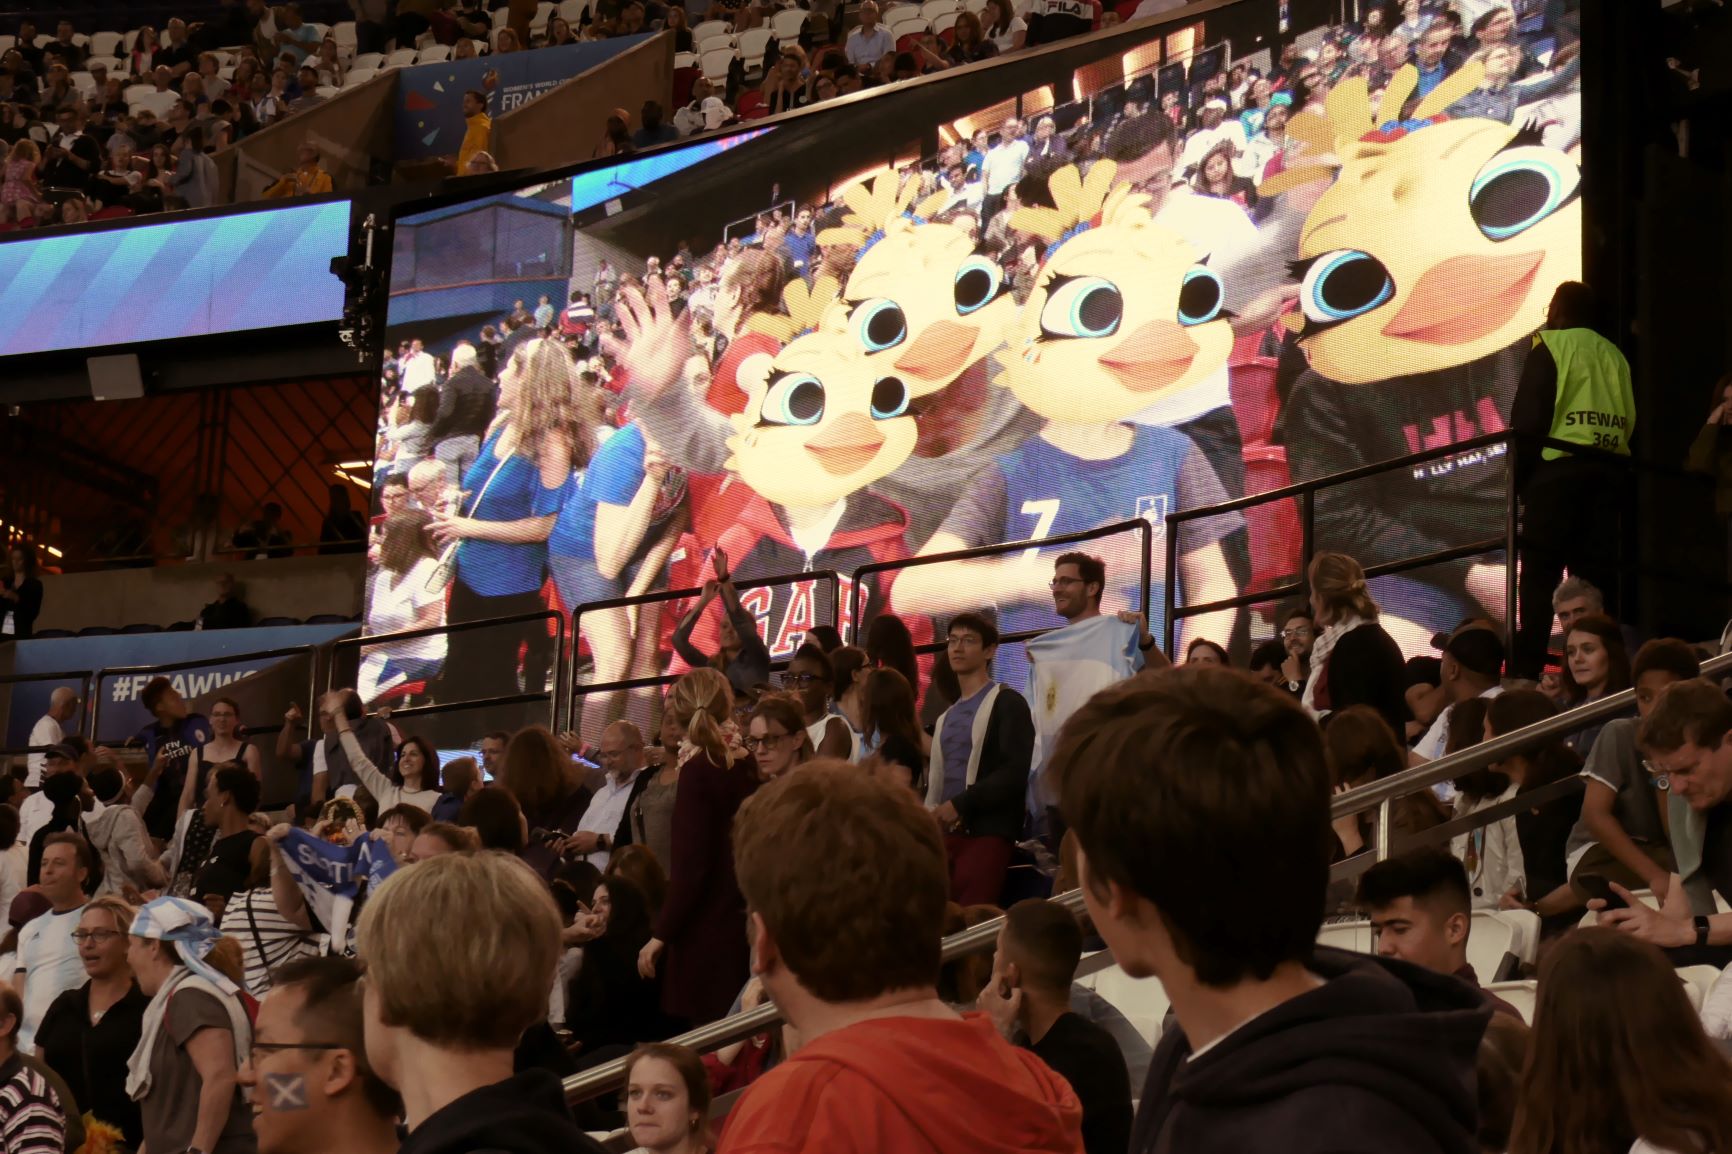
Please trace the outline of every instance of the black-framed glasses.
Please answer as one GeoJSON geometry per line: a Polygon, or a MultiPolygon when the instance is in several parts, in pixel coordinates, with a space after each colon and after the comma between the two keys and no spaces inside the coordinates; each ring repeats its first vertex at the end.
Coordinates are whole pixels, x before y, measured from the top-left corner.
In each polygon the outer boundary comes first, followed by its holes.
{"type": "Polygon", "coordinates": [[[1285,640],[1308,638],[1313,636],[1314,630],[1310,627],[1290,627],[1282,630],[1280,636],[1285,640]]]}
{"type": "Polygon", "coordinates": [[[787,733],[771,734],[761,737],[746,737],[743,741],[744,747],[749,751],[763,750],[773,748],[776,742],[795,735],[787,733]]]}
{"type": "Polygon", "coordinates": [[[1050,590],[1055,590],[1073,584],[1085,583],[1083,579],[1079,577],[1058,577],[1056,576],[1047,583],[1050,590]]]}
{"type": "Polygon", "coordinates": [[[336,1043],[302,1042],[264,1042],[254,1039],[249,1052],[249,1062],[256,1065],[259,1055],[285,1051],[323,1051],[349,1049],[347,1045],[336,1043]]]}
{"type": "Polygon", "coordinates": [[[947,647],[968,648],[983,645],[982,639],[972,634],[949,635],[946,641],[947,647]]]}
{"type": "Polygon", "coordinates": [[[821,674],[805,673],[783,672],[781,676],[782,685],[797,684],[810,684],[822,680],[821,674]]]}
{"type": "Polygon", "coordinates": [[[112,930],[93,930],[77,929],[70,934],[71,939],[76,942],[93,941],[100,944],[124,936],[120,931],[112,930]]]}

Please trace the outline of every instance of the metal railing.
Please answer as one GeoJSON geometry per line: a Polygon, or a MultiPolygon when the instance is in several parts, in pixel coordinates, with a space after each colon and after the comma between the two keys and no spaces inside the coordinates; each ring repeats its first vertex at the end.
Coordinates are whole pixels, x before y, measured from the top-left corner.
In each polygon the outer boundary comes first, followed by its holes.
{"type": "MultiPolygon", "coordinates": [[[[218,654],[166,664],[100,668],[92,673],[92,693],[87,699],[88,735],[92,743],[123,742],[134,735],[105,740],[99,736],[104,683],[108,678],[136,675],[165,676],[181,670],[205,668],[215,665],[226,665],[244,662],[271,660],[305,655],[309,663],[309,678],[305,711],[308,717],[315,715],[320,663],[317,645],[308,644],[269,650],[237,654],[218,654]]],[[[248,732],[254,734],[273,733],[276,727],[249,727],[248,732]]]]}
{"type": "MultiPolygon", "coordinates": [[[[1351,879],[1390,855],[1392,844],[1403,850],[1442,841],[1505,819],[1528,808],[1564,797],[1584,787],[1579,775],[1556,782],[1395,842],[1390,835],[1390,806],[1395,800],[1518,754],[1529,752],[1592,724],[1632,711],[1636,702],[1633,689],[1570,710],[1463,751],[1349,791],[1332,801],[1333,819],[1377,809],[1376,835],[1370,849],[1332,867],[1331,880],[1351,879]]],[[[758,1007],[714,1022],[668,1040],[703,1053],[749,1038],[784,1021],[778,1008],[768,1002],[758,1007]]],[[[613,1060],[564,1079],[567,1101],[581,1102],[619,1088],[625,1081],[626,1059],[613,1060]]],[[[1006,919],[1000,916],[943,939],[942,958],[947,961],[993,947],[1006,919]]],[[[1084,958],[1077,971],[1079,978],[1116,964],[1108,949],[1084,958]]],[[[1732,653],[1704,662],[1700,671],[1705,678],[1732,673],[1732,653]]],[[[1072,890],[1051,898],[1075,914],[1082,911],[1082,891],[1072,890]]]]}
{"type": "MultiPolygon", "coordinates": [[[[1141,546],[1140,607],[1145,614],[1149,607],[1152,576],[1152,543],[1153,525],[1145,518],[1134,518],[1086,530],[1049,537],[1028,539],[985,545],[942,553],[867,564],[854,570],[851,579],[848,642],[857,645],[861,634],[861,599],[864,578],[881,572],[898,572],[917,567],[986,558],[1033,549],[1050,550],[1056,547],[1083,543],[1129,531],[1139,532],[1141,546]]],[[[1035,636],[1038,632],[1004,636],[1000,643],[1035,636]]]]}
{"type": "MultiPolygon", "coordinates": [[[[702,596],[702,587],[664,590],[651,593],[579,604],[571,612],[571,647],[567,677],[570,690],[564,703],[566,722],[574,725],[580,712],[582,698],[595,694],[622,692],[670,684],[679,678],[674,674],[660,674],[626,678],[608,682],[580,683],[577,675],[582,638],[580,619],[586,613],[692,600],[702,596]]],[[[830,587],[828,622],[814,620],[814,624],[838,624],[843,576],[837,570],[823,569],[734,581],[734,589],[740,593],[785,585],[796,586],[826,581],[830,587]]],[[[765,645],[772,645],[775,639],[770,637],[765,645]]]]}
{"type": "MultiPolygon", "coordinates": [[[[1205,507],[1167,513],[1166,608],[1163,645],[1170,654],[1178,620],[1219,610],[1269,603],[1302,594],[1306,589],[1306,575],[1316,550],[1315,503],[1319,492],[1482,449],[1504,446],[1504,504],[1502,534],[1423,554],[1364,566],[1367,578],[1414,571],[1433,565],[1483,555],[1501,549],[1513,560],[1519,549],[1518,496],[1515,486],[1514,452],[1521,446],[1566,450],[1572,456],[1598,459],[1644,475],[1686,479],[1708,485],[1709,479],[1674,466],[1660,464],[1548,437],[1531,437],[1506,431],[1455,442],[1448,446],[1381,461],[1205,507]],[[1178,528],[1184,523],[1289,500],[1296,501],[1301,533],[1297,578],[1285,584],[1207,603],[1177,606],[1178,528]]],[[[1516,564],[1505,565],[1505,652],[1514,654],[1518,596],[1516,564]]],[[[1614,536],[1618,546],[1620,583],[1625,572],[1623,518],[1614,536]]]]}
{"type": "MultiPolygon", "coordinates": [[[[1631,688],[1563,712],[1523,728],[1344,793],[1332,801],[1332,817],[1339,818],[1377,810],[1373,847],[1378,861],[1391,853],[1390,823],[1392,806],[1396,800],[1563,738],[1586,727],[1634,712],[1637,693],[1631,688]]],[[[1701,675],[1709,678],[1732,672],[1732,654],[1722,654],[1701,664],[1701,675]]]]}
{"type": "MultiPolygon", "coordinates": [[[[1237,609],[1299,595],[1306,590],[1306,575],[1316,550],[1315,504],[1317,492],[1485,448],[1511,445],[1514,439],[1509,433],[1495,433],[1457,442],[1445,447],[1378,462],[1205,507],[1167,513],[1164,651],[1171,653],[1179,619],[1225,609],[1237,609]],[[1212,602],[1189,605],[1177,605],[1178,544],[1180,527],[1185,523],[1289,500],[1297,501],[1301,534],[1297,579],[1289,583],[1212,602]]],[[[1516,538],[1514,470],[1508,467],[1506,454],[1504,533],[1500,538],[1482,540],[1410,558],[1365,566],[1366,577],[1404,572],[1439,563],[1479,555],[1498,548],[1514,549],[1516,538]]],[[[1506,579],[1506,651],[1514,652],[1515,567],[1511,564],[1506,579]]]]}
{"type": "Polygon", "coordinates": [[[364,660],[364,650],[384,645],[483,629],[538,623],[544,628],[551,623],[554,648],[549,685],[544,690],[509,694],[463,701],[439,701],[436,706],[414,706],[392,709],[392,717],[406,717],[442,711],[526,703],[545,699],[549,705],[548,727],[558,732],[563,689],[567,670],[567,627],[564,615],[551,609],[495,618],[455,622],[382,634],[345,637],[332,643],[324,683],[327,692],[335,687],[339,658],[346,650],[355,649],[359,660],[364,660]]]}

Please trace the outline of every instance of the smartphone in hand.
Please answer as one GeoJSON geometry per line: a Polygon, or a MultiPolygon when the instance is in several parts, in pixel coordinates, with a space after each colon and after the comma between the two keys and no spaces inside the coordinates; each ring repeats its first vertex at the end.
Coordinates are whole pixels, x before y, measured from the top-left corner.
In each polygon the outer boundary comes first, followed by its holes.
{"type": "Polygon", "coordinates": [[[1573,883],[1587,893],[1590,897],[1604,901],[1606,909],[1627,909],[1628,903],[1613,891],[1608,880],[1601,875],[1593,874],[1582,874],[1573,879],[1573,883]]]}

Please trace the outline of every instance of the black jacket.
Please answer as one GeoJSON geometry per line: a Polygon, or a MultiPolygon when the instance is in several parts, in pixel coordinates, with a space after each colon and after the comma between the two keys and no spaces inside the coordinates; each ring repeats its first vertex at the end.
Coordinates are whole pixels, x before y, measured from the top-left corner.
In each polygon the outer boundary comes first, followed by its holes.
{"type": "Polygon", "coordinates": [[[1404,660],[1399,646],[1381,625],[1373,622],[1351,630],[1342,635],[1324,662],[1329,711],[1338,712],[1353,705],[1369,705],[1380,713],[1398,736],[1404,732],[1409,713],[1404,694],[1405,679],[1404,660]]]}
{"type": "Polygon", "coordinates": [[[559,1080],[544,1070],[530,1068],[506,1080],[465,1094],[422,1121],[399,1147],[399,1154],[603,1154],[604,1149],[576,1126],[567,1108],[559,1080]]]}
{"type": "Polygon", "coordinates": [[[454,372],[440,388],[440,403],[434,425],[429,434],[431,442],[453,437],[472,435],[483,438],[496,412],[497,390],[493,381],[476,366],[467,365],[454,372]]]}
{"type": "Polygon", "coordinates": [[[1010,686],[1001,686],[991,710],[981,750],[976,780],[952,800],[966,835],[1000,837],[1015,840],[1022,831],[1028,777],[1032,759],[1035,730],[1027,700],[1010,686]]]}
{"type": "Polygon", "coordinates": [[[1195,1060],[1182,1028],[1169,1029],[1154,1052],[1132,1135],[1132,1154],[1478,1154],[1475,1055],[1491,1013],[1478,992],[1457,979],[1404,963],[1319,947],[1309,968],[1326,983],[1249,1021],[1195,1060]]]}

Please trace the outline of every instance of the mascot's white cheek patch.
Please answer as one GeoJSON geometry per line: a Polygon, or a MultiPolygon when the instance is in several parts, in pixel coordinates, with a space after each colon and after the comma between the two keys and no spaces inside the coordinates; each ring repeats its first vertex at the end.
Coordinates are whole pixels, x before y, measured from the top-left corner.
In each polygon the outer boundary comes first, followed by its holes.
{"type": "Polygon", "coordinates": [[[305,1078],[298,1074],[266,1074],[263,1080],[268,1099],[270,1110],[282,1112],[306,1110],[308,1106],[305,1078]]]}

